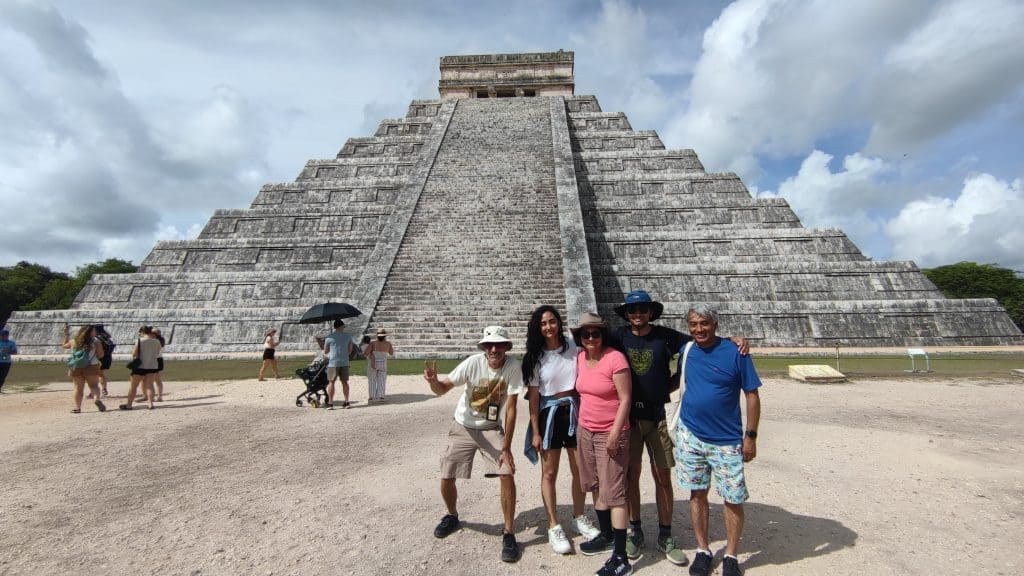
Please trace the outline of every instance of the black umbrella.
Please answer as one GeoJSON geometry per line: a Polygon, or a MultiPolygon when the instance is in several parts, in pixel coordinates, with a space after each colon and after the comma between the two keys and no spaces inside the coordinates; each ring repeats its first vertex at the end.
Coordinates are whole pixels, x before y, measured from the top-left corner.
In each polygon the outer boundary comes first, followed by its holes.
{"type": "Polygon", "coordinates": [[[328,303],[317,304],[308,309],[299,320],[299,324],[314,324],[322,322],[359,316],[363,314],[358,309],[347,303],[326,302],[328,303]]]}

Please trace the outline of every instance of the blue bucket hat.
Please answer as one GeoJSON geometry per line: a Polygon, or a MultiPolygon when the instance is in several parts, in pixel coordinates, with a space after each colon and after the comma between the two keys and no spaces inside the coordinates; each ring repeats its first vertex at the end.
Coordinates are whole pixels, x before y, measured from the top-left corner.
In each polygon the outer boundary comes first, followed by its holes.
{"type": "Polygon", "coordinates": [[[623,304],[614,308],[615,312],[622,318],[628,321],[628,317],[626,313],[626,309],[629,305],[636,304],[648,304],[651,308],[651,321],[657,320],[662,314],[664,307],[662,303],[654,301],[646,291],[637,289],[628,293],[623,304]]]}

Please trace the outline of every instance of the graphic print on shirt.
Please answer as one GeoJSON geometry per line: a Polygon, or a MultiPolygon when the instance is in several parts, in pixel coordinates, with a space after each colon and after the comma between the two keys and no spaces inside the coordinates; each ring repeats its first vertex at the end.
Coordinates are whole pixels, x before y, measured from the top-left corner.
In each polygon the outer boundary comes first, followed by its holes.
{"type": "Polygon", "coordinates": [[[473,414],[480,418],[488,418],[488,405],[495,404],[501,406],[507,387],[507,382],[502,378],[481,378],[472,388],[470,398],[470,407],[473,414]]]}
{"type": "Polygon", "coordinates": [[[628,349],[629,362],[632,370],[638,375],[645,375],[650,369],[653,363],[654,354],[653,350],[646,348],[640,349],[628,349]]]}

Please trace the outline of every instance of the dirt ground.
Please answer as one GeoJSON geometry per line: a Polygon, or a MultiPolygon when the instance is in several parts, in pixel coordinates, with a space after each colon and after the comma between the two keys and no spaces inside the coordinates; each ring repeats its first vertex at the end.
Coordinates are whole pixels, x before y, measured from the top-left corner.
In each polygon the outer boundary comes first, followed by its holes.
{"type": "MultiPolygon", "coordinates": [[[[58,382],[32,392],[0,394],[0,575],[51,574],[319,575],[324,574],[593,574],[605,557],[557,556],[549,549],[539,487],[539,470],[517,452],[517,529],[524,556],[517,565],[499,562],[501,517],[497,482],[480,476],[458,484],[463,530],[441,541],[431,534],[444,509],[438,491],[438,461],[456,394],[435,398],[420,377],[390,377],[387,404],[366,406],[366,378],[353,377],[354,408],[330,411],[295,407],[293,398],[304,388],[299,380],[168,383],[167,401],[154,410],[118,411],[127,383],[111,383],[110,411],[100,415],[87,400],[80,415],[71,414],[70,385],[58,382]]],[[[1024,574],[1024,469],[1020,439],[1024,378],[1009,376],[983,380],[901,379],[818,385],[779,379],[766,379],[757,459],[748,466],[749,500],[740,558],[747,575],[950,574],[1024,574]]],[[[675,540],[692,555],[694,541],[684,492],[677,490],[674,523],[675,540]]],[[[687,574],[650,547],[635,565],[641,575],[687,574]]],[[[712,495],[712,525],[717,575],[724,545],[721,500],[712,495]]],[[[657,532],[652,483],[644,473],[643,519],[649,535],[657,532]]],[[[560,477],[560,517],[570,524],[568,468],[560,477]]],[[[517,446],[525,430],[526,403],[520,402],[517,446]]]]}

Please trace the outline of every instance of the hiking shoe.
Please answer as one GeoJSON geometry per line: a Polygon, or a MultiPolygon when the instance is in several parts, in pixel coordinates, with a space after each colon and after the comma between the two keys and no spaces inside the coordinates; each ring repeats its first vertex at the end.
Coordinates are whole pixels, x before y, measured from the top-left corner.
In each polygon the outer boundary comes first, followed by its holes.
{"type": "Polygon", "coordinates": [[[613,548],[613,539],[600,532],[596,537],[579,545],[579,549],[582,554],[590,556],[600,554],[611,551],[613,548]]]}
{"type": "Polygon", "coordinates": [[[557,525],[547,530],[549,541],[554,552],[558,554],[569,554],[571,551],[571,545],[563,529],[560,525],[557,525]]]}
{"type": "Polygon", "coordinates": [[[592,524],[588,516],[584,515],[581,515],[575,518],[575,524],[576,532],[582,536],[587,540],[591,540],[595,538],[600,534],[600,530],[592,524]]]}
{"type": "Polygon", "coordinates": [[[739,569],[738,559],[727,555],[723,560],[722,569],[722,576],[742,576],[743,572],[739,569]]]}
{"type": "Polygon", "coordinates": [[[683,550],[676,547],[671,536],[657,538],[656,545],[657,549],[665,554],[667,560],[672,563],[679,566],[687,566],[688,560],[683,550]]]}
{"type": "Polygon", "coordinates": [[[620,556],[612,555],[600,569],[596,572],[596,576],[627,576],[633,573],[632,568],[627,558],[620,556]]]}
{"type": "Polygon", "coordinates": [[[440,539],[448,536],[460,528],[460,522],[457,516],[446,514],[441,520],[434,530],[434,536],[440,539]]]}
{"type": "Polygon", "coordinates": [[[502,542],[501,561],[508,563],[513,563],[519,560],[520,556],[520,551],[519,546],[515,538],[514,534],[507,533],[503,533],[502,542]]]}
{"type": "Polygon", "coordinates": [[[644,545],[644,535],[642,529],[635,527],[627,537],[626,542],[626,555],[629,560],[637,560],[642,554],[642,549],[644,545]]]}
{"type": "Polygon", "coordinates": [[[689,574],[692,576],[708,576],[710,575],[713,562],[713,557],[709,552],[698,551],[696,554],[693,562],[689,569],[689,574]]]}

